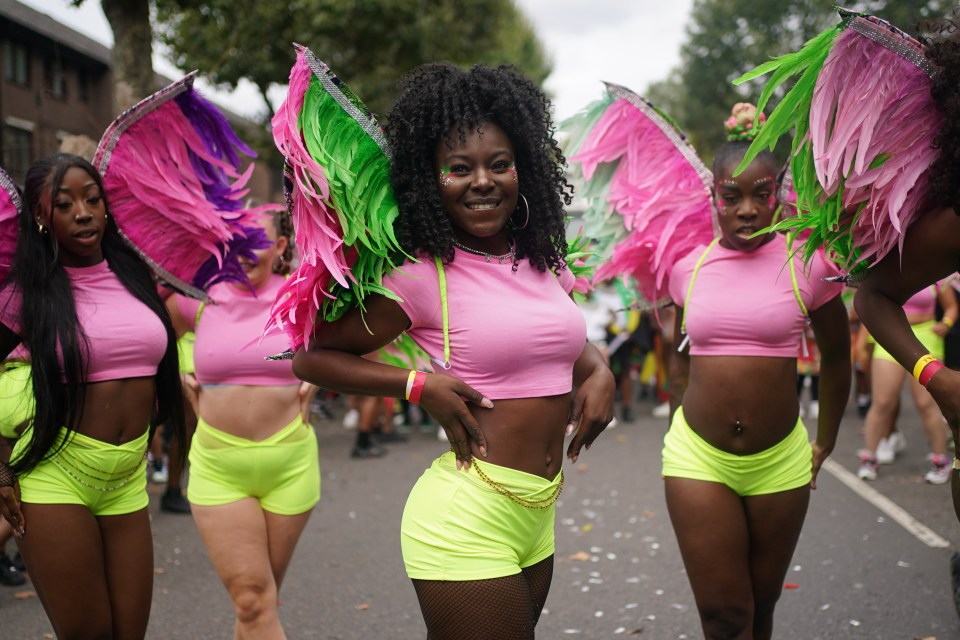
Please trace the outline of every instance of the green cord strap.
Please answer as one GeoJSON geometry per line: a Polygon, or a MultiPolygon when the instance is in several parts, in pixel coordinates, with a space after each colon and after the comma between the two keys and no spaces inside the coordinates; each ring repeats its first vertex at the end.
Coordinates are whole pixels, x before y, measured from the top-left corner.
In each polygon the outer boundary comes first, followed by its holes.
{"type": "Polygon", "coordinates": [[[795,296],[801,311],[805,319],[809,320],[809,316],[807,308],[802,299],[799,289],[793,257],[792,245],[794,237],[792,234],[787,234],[787,242],[788,260],[790,271],[793,289],[795,296]]]}
{"type": "Polygon", "coordinates": [[[448,303],[445,271],[440,257],[435,257],[435,263],[437,268],[439,284],[442,313],[443,336],[444,342],[444,360],[441,362],[434,358],[430,358],[437,363],[445,370],[451,369],[450,356],[449,325],[448,303]]]}
{"type": "Polygon", "coordinates": [[[681,333],[686,335],[686,312],[689,300],[692,294],[694,283],[700,269],[711,250],[718,244],[720,237],[718,236],[712,241],[700,256],[695,266],[689,283],[686,297],[684,301],[684,309],[681,321],[681,333]]]}

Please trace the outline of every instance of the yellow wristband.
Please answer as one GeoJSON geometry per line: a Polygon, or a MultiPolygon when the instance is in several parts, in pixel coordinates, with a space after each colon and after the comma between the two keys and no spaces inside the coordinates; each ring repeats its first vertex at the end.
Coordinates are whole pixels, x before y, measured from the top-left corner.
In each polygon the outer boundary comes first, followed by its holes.
{"type": "Polygon", "coordinates": [[[953,461],[952,468],[955,470],[960,470],[960,459],[959,459],[955,457],[953,461]]]}
{"type": "Polygon", "coordinates": [[[932,362],[935,362],[937,359],[932,355],[928,353],[928,354],[921,356],[915,364],[913,370],[913,377],[919,381],[920,375],[925,367],[932,362]]]}
{"type": "Polygon", "coordinates": [[[944,316],[941,320],[941,322],[947,326],[948,328],[952,328],[954,326],[955,322],[954,320],[948,317],[944,316]]]}
{"type": "Polygon", "coordinates": [[[409,373],[407,382],[405,390],[405,399],[409,401],[417,371],[411,370],[409,373]]]}

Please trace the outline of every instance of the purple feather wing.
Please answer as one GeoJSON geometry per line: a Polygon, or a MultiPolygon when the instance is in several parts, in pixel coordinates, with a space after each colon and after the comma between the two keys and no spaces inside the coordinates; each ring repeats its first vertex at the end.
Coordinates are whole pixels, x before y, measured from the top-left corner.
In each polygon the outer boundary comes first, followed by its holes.
{"type": "Polygon", "coordinates": [[[110,208],[126,241],[145,259],[157,275],[171,287],[194,298],[207,299],[203,291],[215,282],[226,280],[246,282],[235,251],[265,246],[266,240],[255,219],[276,205],[244,209],[245,186],[253,170],[252,163],[243,172],[241,155],[256,155],[238,137],[223,114],[193,89],[194,72],[134,105],[111,124],[100,141],[94,163],[102,175],[110,208]]]}

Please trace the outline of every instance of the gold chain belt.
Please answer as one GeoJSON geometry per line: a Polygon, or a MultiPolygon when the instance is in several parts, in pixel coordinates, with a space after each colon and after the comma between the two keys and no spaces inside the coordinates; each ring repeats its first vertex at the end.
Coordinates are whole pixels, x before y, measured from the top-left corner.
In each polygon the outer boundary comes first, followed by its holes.
{"type": "Polygon", "coordinates": [[[488,477],[476,463],[470,465],[476,471],[478,476],[493,489],[517,504],[526,508],[535,509],[545,509],[554,505],[557,501],[563,488],[564,482],[563,472],[560,473],[560,480],[554,492],[546,498],[538,500],[528,500],[517,495],[499,483],[488,477]]]}

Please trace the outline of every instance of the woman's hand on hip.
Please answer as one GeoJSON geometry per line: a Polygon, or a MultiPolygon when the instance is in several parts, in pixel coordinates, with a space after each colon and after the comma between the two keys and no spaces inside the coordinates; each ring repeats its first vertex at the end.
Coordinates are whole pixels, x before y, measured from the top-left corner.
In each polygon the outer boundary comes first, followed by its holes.
{"type": "Polygon", "coordinates": [[[816,482],[818,475],[823,463],[833,450],[819,445],[816,440],[812,440],[810,443],[812,450],[812,476],[810,484],[810,488],[813,490],[817,490],[816,482]]]}
{"type": "Polygon", "coordinates": [[[576,462],[583,447],[589,449],[596,437],[603,431],[613,418],[613,409],[616,385],[613,375],[607,367],[599,367],[578,387],[571,406],[570,416],[566,429],[566,436],[576,432],[568,447],[567,455],[571,462],[576,462]]]}
{"type": "Polygon", "coordinates": [[[20,503],[20,493],[19,484],[15,481],[13,485],[0,487],[0,515],[12,526],[14,535],[18,539],[25,537],[25,522],[20,503]]]}
{"type": "Polygon", "coordinates": [[[475,405],[487,409],[493,409],[493,403],[460,379],[440,373],[427,374],[422,393],[420,404],[429,414],[439,422],[446,434],[457,459],[457,469],[468,468],[474,455],[487,456],[486,442],[482,432],[466,403],[470,402],[475,405]]]}

